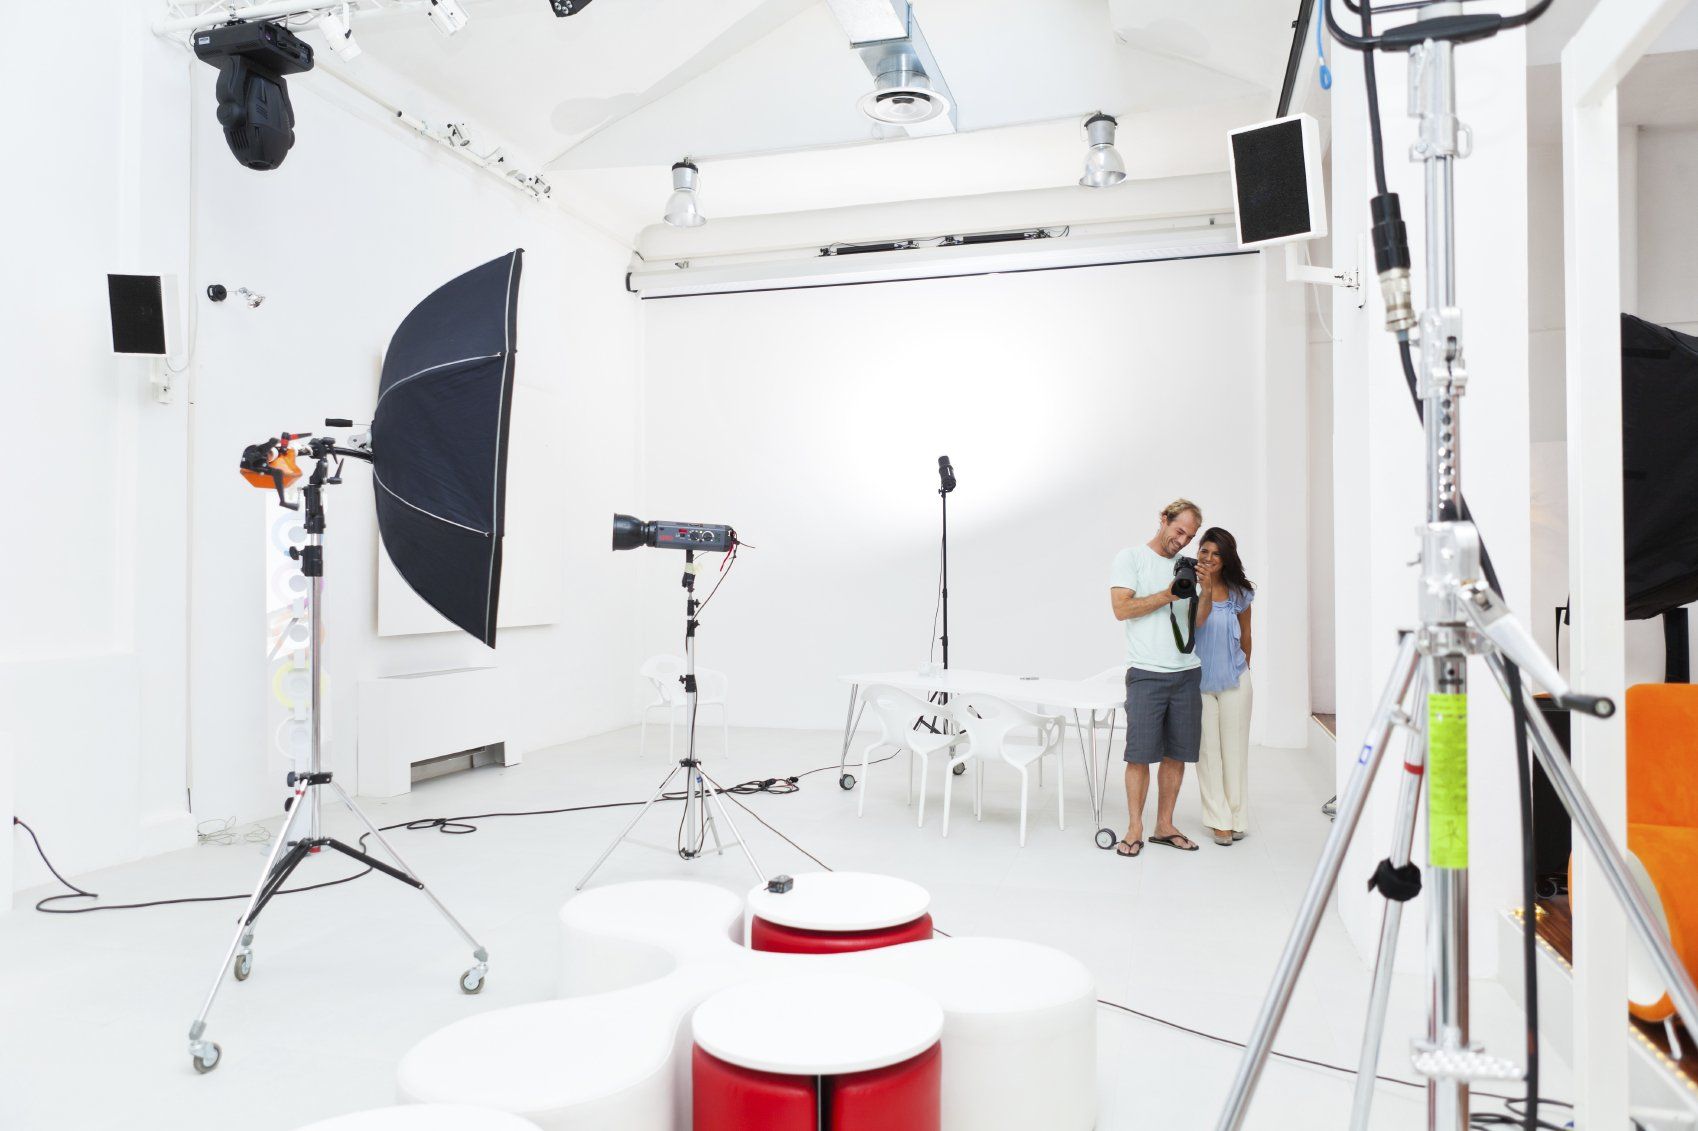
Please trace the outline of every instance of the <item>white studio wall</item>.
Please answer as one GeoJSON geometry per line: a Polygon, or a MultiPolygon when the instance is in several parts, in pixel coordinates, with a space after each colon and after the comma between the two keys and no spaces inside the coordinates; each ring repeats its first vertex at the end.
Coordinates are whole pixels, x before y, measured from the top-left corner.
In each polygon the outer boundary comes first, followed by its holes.
{"type": "MultiPolygon", "coordinates": [[[[34,823],[67,874],[193,842],[194,818],[269,816],[282,798],[266,720],[265,605],[271,554],[263,529],[276,503],[235,475],[241,447],[284,429],[313,430],[328,416],[370,416],[381,354],[398,320],[438,283],[519,245],[527,249],[518,342],[518,381],[539,391],[557,456],[544,470],[525,464],[526,491],[546,493],[561,549],[552,577],[555,624],[505,630],[495,653],[464,636],[377,637],[377,554],[368,469],[350,464],[345,485],[329,489],[327,620],[330,768],[351,778],[355,770],[356,688],[362,678],[471,666],[499,666],[512,704],[508,744],[530,750],[629,722],[627,676],[638,660],[624,625],[633,583],[605,552],[606,514],[637,489],[637,302],[621,288],[628,249],[487,177],[396,125],[327,74],[290,79],[298,139],[283,168],[261,175],[238,166],[213,119],[215,71],[148,31],[146,6],[109,2],[90,24],[88,72],[76,78],[34,55],[4,76],[14,105],[49,96],[65,114],[27,117],[22,140],[34,151],[65,153],[51,175],[9,178],[2,192],[14,217],[78,216],[76,224],[18,223],[12,233],[22,266],[4,280],[10,393],[31,412],[12,442],[33,489],[15,492],[13,515],[23,528],[52,533],[35,555],[9,555],[5,601],[0,633],[0,708],[15,739],[17,812],[34,823]],[[143,363],[109,354],[103,275],[110,270],[177,273],[192,328],[193,359],[168,405],[152,400],[143,363]],[[263,306],[208,302],[203,290],[212,281],[265,294],[263,306]],[[83,123],[74,147],[52,133],[66,119],[83,123]]],[[[22,33],[46,41],[58,26],[44,13],[20,13],[22,33]]],[[[19,853],[17,887],[48,878],[30,854],[19,853]]]]}
{"type": "MultiPolygon", "coordinates": [[[[1306,625],[1283,620],[1280,607],[1305,609],[1303,495],[1264,494],[1264,277],[1256,255],[1057,271],[644,302],[644,517],[732,523],[750,544],[702,623],[700,662],[730,674],[732,723],[739,726],[840,727],[846,698],[840,674],[918,667],[926,658],[937,596],[939,533],[936,457],[949,454],[960,481],[949,501],[951,665],[958,667],[1080,678],[1123,663],[1123,638],[1108,609],[1107,568],[1117,550],[1149,538],[1160,506],[1183,494],[1239,537],[1250,576],[1262,587],[1256,607],[1257,741],[1303,746],[1308,711],[1306,625]],[[1270,525],[1297,530],[1296,543],[1270,559],[1270,525]]],[[[675,555],[655,552],[644,563],[650,651],[681,648],[682,604],[675,555]]],[[[1274,437],[1302,472],[1302,329],[1292,326],[1289,387],[1279,390],[1296,407],[1297,434],[1274,437]]]]}
{"type": "MultiPolygon", "coordinates": [[[[183,759],[186,583],[187,406],[157,404],[149,393],[147,361],[111,355],[104,277],[107,272],[183,273],[187,243],[188,125],[184,114],[189,63],[147,33],[144,6],[110,3],[78,42],[88,72],[73,77],[41,53],[27,53],[0,75],[0,93],[14,107],[51,101],[56,114],[19,114],[17,141],[30,153],[55,153],[52,170],[15,168],[0,190],[8,217],[7,270],[0,282],[0,335],[8,360],[3,382],[19,426],[9,430],[10,521],[30,547],[0,564],[0,708],[13,739],[16,811],[48,840],[60,868],[73,871],[193,842],[183,759]],[[67,120],[79,124],[74,145],[60,131],[67,120]]],[[[63,32],[62,13],[43,8],[11,13],[16,33],[42,43],[63,32]]],[[[48,879],[26,837],[10,831],[18,849],[15,887],[48,879]]]]}

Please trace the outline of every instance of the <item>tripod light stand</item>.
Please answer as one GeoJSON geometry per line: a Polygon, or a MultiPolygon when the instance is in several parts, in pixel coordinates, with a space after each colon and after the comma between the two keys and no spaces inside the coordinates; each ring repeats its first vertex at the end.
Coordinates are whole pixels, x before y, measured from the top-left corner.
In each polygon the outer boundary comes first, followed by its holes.
{"type": "Polygon", "coordinates": [[[695,648],[701,605],[695,598],[696,549],[734,554],[738,544],[735,532],[729,526],[697,523],[643,522],[626,515],[614,515],[612,549],[631,549],[643,545],[685,549],[685,562],[682,585],[686,592],[685,672],[682,678],[687,700],[687,752],[658,785],[653,794],[574,886],[580,891],[656,803],[666,795],[668,785],[681,770],[685,772],[684,815],[681,826],[688,838],[680,841],[677,853],[687,861],[704,855],[706,838],[711,835],[718,855],[725,851],[713,810],[732,835],[732,843],[742,849],[759,882],[775,891],[788,890],[790,878],[777,876],[770,883],[719,798],[722,788],[703,770],[696,752],[698,693],[695,660],[695,648]]]}
{"type": "MultiPolygon", "coordinates": [[[[1653,961],[1682,1017],[1698,1017],[1698,994],[1520,676],[1524,670],[1574,713],[1608,719],[1616,709],[1608,698],[1574,693],[1483,575],[1488,567],[1461,491],[1461,399],[1466,387],[1462,317],[1454,288],[1453,165],[1470,149],[1469,132],[1455,117],[1455,46],[1523,25],[1543,12],[1548,0],[1517,16],[1462,12],[1459,3],[1426,4],[1413,22],[1369,38],[1344,34],[1323,2],[1333,37],[1349,48],[1409,51],[1410,106],[1421,126],[1411,156],[1425,167],[1427,304],[1419,319],[1419,362],[1412,365],[1427,445],[1427,521],[1422,533],[1419,628],[1404,635],[1309,888],[1304,897],[1216,1127],[1236,1131],[1243,1121],[1394,729],[1409,733],[1391,850],[1374,881],[1387,898],[1350,1127],[1367,1128],[1403,902],[1422,887],[1409,863],[1423,780],[1428,809],[1430,907],[1428,913],[1429,1030],[1413,1044],[1412,1066],[1427,1081],[1428,1127],[1434,1131],[1466,1131],[1470,1124],[1469,1089],[1473,1081],[1522,1079],[1522,1069],[1471,1041],[1468,1016],[1467,657],[1481,655],[1531,732],[1535,754],[1653,961]]],[[[1374,202],[1376,257],[1387,296],[1387,325],[1397,332],[1408,368],[1408,330],[1414,323],[1397,201],[1382,187],[1374,202]]],[[[1370,3],[1360,0],[1366,26],[1370,3]]]]}
{"type": "MultiPolygon", "coordinates": [[[[288,772],[287,781],[294,791],[282,829],[277,834],[259,880],[244,909],[200,1011],[189,1029],[189,1049],[196,1072],[208,1073],[222,1061],[222,1046],[205,1038],[207,1020],[229,968],[237,981],[246,981],[252,973],[255,925],[261,913],[303,861],[322,848],[329,848],[421,891],[472,950],[475,964],[460,975],[460,990],[471,995],[482,990],[488,970],[488,953],[406,863],[322,763],[321,665],[323,633],[322,598],[324,575],[323,533],[325,529],[324,488],[339,484],[343,458],[371,461],[369,449],[338,446],[332,439],[315,437],[288,458],[292,468],[295,453],[315,462],[301,493],[306,546],[291,550],[309,584],[310,765],[307,773],[288,772]],[[328,788],[394,861],[394,866],[322,833],[321,818],[322,791],[328,788]],[[299,827],[303,835],[290,839],[299,827]],[[333,459],[337,471],[328,473],[333,459]]],[[[281,449],[288,454],[288,442],[296,437],[284,439],[281,449]]],[[[278,492],[284,506],[283,485],[279,479],[278,492]]]]}
{"type": "MultiPolygon", "coordinates": [[[[505,478],[522,250],[515,250],[455,277],[421,301],[394,332],[385,355],[369,436],[340,444],[330,437],[288,435],[246,448],[241,461],[242,476],[256,487],[276,490],[280,505],[292,508],[285,491],[300,475],[297,456],[315,463],[301,494],[308,544],[295,553],[310,589],[311,759],[307,773],[289,772],[288,783],[294,790],[286,817],[189,1036],[192,1065],[203,1074],[218,1065],[223,1050],[204,1033],[227,966],[239,982],[251,975],[254,922],[296,868],[315,851],[328,847],[422,891],[471,948],[476,963],[459,977],[462,992],[479,993],[488,971],[488,953],[430,891],[323,766],[321,692],[324,487],[339,484],[344,458],[371,463],[377,524],[384,549],[407,584],[449,622],[491,647],[495,645],[505,519],[505,478]],[[394,861],[394,866],[322,834],[321,791],[330,789],[394,861]]],[[[326,426],[349,429],[350,420],[331,419],[326,426]]]]}

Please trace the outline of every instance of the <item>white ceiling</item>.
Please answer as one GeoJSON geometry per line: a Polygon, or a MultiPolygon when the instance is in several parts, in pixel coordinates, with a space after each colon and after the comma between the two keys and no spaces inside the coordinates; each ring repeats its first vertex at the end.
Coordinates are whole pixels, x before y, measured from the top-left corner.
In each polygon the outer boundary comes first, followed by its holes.
{"type": "Polygon", "coordinates": [[[854,105],[871,81],[824,0],[602,0],[569,19],[555,19],[545,0],[480,0],[465,4],[471,20],[458,35],[443,38],[423,17],[395,15],[358,21],[354,28],[368,60],[427,90],[546,166],[558,197],[629,235],[655,218],[670,187],[667,166],[688,154],[702,167],[702,205],[710,218],[1069,185],[1083,156],[1082,118],[1099,108],[1122,118],[1120,145],[1135,178],[1224,170],[1224,129],[1274,116],[1299,0],[914,0],[914,12],[958,107],[956,135],[879,141],[854,105]]]}
{"type": "MultiPolygon", "coordinates": [[[[1624,78],[1618,90],[1618,114],[1621,125],[1658,129],[1698,129],[1698,49],[1648,54],[1624,78]]],[[[1536,144],[1561,144],[1561,69],[1556,63],[1528,68],[1529,140],[1536,144]]]]}

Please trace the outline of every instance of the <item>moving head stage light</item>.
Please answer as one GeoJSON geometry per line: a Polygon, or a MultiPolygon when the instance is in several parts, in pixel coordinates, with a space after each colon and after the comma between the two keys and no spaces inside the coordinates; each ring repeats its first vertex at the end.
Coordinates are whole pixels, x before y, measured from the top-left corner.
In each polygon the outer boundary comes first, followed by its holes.
{"type": "Polygon", "coordinates": [[[193,33],[195,56],[220,70],[215,91],[218,103],[217,117],[233,155],[247,168],[262,171],[278,168],[294,142],[294,117],[284,76],[312,70],[314,60],[312,48],[278,23],[235,23],[193,33]]]}

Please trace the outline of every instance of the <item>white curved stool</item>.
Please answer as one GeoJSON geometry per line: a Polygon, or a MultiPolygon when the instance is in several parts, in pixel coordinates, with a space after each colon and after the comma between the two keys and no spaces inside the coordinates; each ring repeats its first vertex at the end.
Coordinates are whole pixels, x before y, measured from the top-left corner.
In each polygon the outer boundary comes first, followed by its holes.
{"type": "Polygon", "coordinates": [[[826,1125],[889,1126],[914,1131],[936,1131],[941,1125],[939,1038],[944,1028],[944,1013],[932,997],[899,981],[833,970],[829,973],[762,978],[719,991],[698,1006],[691,1026],[695,1044],[692,1127],[697,1131],[727,1131],[756,1126],[775,1131],[811,1131],[822,1113],[826,1125]]]}
{"type": "Polygon", "coordinates": [[[303,1126],[296,1131],[537,1131],[536,1125],[506,1112],[457,1104],[429,1104],[396,1106],[343,1115],[303,1126]]]}

